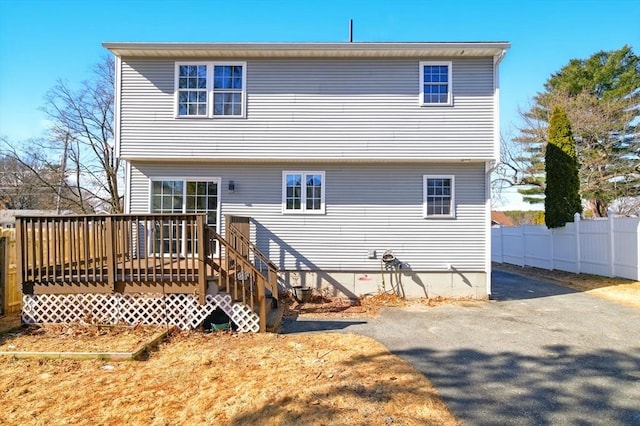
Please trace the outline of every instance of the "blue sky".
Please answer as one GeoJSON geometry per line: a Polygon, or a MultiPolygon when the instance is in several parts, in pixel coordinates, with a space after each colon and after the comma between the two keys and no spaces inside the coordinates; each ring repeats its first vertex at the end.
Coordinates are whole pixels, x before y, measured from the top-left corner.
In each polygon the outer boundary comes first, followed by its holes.
{"type": "Polygon", "coordinates": [[[192,0],[0,0],[0,135],[18,142],[43,135],[46,127],[45,116],[39,111],[46,93],[59,78],[75,83],[89,77],[91,67],[107,52],[100,44],[106,41],[248,42],[253,41],[302,42],[348,42],[348,21],[354,19],[354,41],[508,41],[513,45],[501,66],[501,125],[503,134],[508,135],[517,121],[517,108],[526,109],[529,101],[542,87],[547,78],[573,58],[585,58],[600,50],[613,50],[628,44],[640,55],[640,0],[511,0],[507,1],[361,0],[326,1],[192,0]]]}

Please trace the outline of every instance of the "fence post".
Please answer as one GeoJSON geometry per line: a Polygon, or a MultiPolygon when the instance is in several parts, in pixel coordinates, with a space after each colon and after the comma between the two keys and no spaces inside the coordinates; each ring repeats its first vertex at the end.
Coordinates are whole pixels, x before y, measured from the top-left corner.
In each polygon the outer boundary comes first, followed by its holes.
{"type": "MultiPolygon", "coordinates": [[[[7,271],[8,265],[6,249],[7,245],[7,238],[3,236],[0,236],[0,316],[4,315],[7,310],[8,306],[7,299],[7,271]]],[[[0,232],[2,229],[0,227],[0,232]]]]}
{"type": "Polygon", "coordinates": [[[576,212],[574,215],[575,228],[576,240],[576,269],[577,269],[576,273],[581,273],[581,260],[580,237],[580,224],[581,218],[580,214],[576,212]]]}
{"type": "Polygon", "coordinates": [[[503,232],[503,228],[502,224],[499,224],[497,228],[499,232],[500,242],[499,246],[500,248],[499,254],[499,258],[498,262],[502,264],[503,262],[504,245],[503,232]]]}
{"type": "Polygon", "coordinates": [[[550,243],[550,247],[549,251],[550,255],[550,270],[555,270],[555,263],[554,259],[555,255],[555,234],[556,236],[555,228],[549,229],[550,233],[550,237],[549,239],[550,243]]]}
{"type": "Polygon", "coordinates": [[[612,277],[616,276],[615,271],[615,246],[614,225],[615,215],[612,209],[610,207],[607,211],[609,226],[609,242],[610,246],[609,255],[609,276],[612,277]]]}
{"type": "Polygon", "coordinates": [[[527,225],[521,224],[520,228],[521,234],[521,240],[522,246],[521,267],[525,267],[526,265],[526,239],[525,226],[527,225]]]}

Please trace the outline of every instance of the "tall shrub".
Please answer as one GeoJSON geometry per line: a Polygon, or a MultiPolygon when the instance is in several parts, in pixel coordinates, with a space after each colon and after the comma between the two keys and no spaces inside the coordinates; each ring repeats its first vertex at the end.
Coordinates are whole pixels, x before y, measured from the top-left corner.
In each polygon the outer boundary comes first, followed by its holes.
{"type": "Polygon", "coordinates": [[[579,166],[576,151],[576,144],[572,134],[571,126],[565,110],[554,106],[549,124],[548,143],[545,150],[545,170],[546,176],[545,199],[545,223],[548,228],[563,227],[565,223],[573,221],[573,217],[576,212],[582,213],[582,206],[580,196],[579,166]]]}

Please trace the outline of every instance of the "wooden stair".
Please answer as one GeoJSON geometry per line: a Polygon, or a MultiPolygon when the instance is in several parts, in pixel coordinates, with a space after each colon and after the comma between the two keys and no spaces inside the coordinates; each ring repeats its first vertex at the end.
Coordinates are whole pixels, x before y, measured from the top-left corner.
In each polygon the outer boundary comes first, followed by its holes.
{"type": "Polygon", "coordinates": [[[267,332],[278,333],[281,324],[283,319],[285,306],[281,303],[277,303],[277,300],[278,299],[268,298],[272,302],[268,303],[268,308],[266,324],[266,328],[267,332]],[[273,303],[274,300],[276,303],[273,303]]]}

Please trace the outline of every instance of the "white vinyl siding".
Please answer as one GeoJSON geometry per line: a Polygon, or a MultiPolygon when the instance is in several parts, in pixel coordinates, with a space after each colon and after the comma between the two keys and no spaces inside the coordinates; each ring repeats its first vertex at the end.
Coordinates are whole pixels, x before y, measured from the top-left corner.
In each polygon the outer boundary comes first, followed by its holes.
{"type": "Polygon", "coordinates": [[[494,159],[494,103],[493,58],[451,58],[452,85],[454,102],[453,107],[419,107],[420,76],[418,59],[246,59],[246,85],[245,120],[176,119],[175,80],[175,62],[170,59],[124,58],[122,63],[121,136],[120,154],[124,159],[171,160],[261,160],[265,161],[292,160],[367,160],[390,161],[396,160],[429,161],[469,159],[482,161],[494,159]]]}
{"type": "Polygon", "coordinates": [[[381,253],[390,248],[399,259],[408,265],[406,271],[445,271],[448,264],[461,271],[483,271],[485,267],[485,251],[487,218],[484,163],[464,163],[382,164],[298,163],[299,170],[317,170],[320,165],[325,173],[327,211],[322,215],[282,215],[282,172],[290,169],[290,164],[192,163],[165,162],[161,163],[134,162],[132,166],[130,199],[132,213],[149,212],[149,181],[157,179],[186,179],[212,175],[221,177],[221,216],[229,214],[251,217],[252,239],[265,254],[281,268],[292,270],[361,271],[379,271],[380,259],[367,259],[369,249],[381,253]],[[425,220],[423,212],[423,180],[425,175],[455,176],[456,220],[425,220]],[[235,190],[232,194],[227,188],[229,180],[234,180],[235,190]]]}

